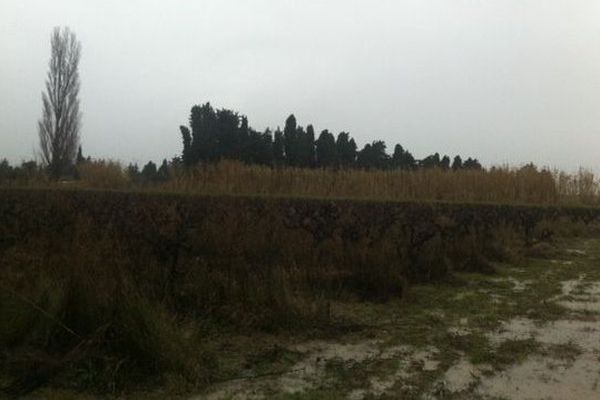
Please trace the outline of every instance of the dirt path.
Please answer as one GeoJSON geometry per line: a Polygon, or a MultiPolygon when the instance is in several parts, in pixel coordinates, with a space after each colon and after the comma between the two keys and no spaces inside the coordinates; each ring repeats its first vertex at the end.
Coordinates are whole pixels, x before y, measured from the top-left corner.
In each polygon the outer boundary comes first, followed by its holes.
{"type": "Polygon", "coordinates": [[[283,370],[258,376],[249,371],[247,378],[216,385],[194,399],[251,399],[255,398],[300,399],[600,399],[600,240],[580,239],[560,245],[560,251],[551,259],[530,259],[510,265],[499,265],[497,275],[465,274],[452,284],[417,286],[406,301],[382,305],[370,304],[337,304],[334,311],[366,328],[344,335],[341,341],[317,341],[289,344],[283,353],[295,355],[283,370]]]}

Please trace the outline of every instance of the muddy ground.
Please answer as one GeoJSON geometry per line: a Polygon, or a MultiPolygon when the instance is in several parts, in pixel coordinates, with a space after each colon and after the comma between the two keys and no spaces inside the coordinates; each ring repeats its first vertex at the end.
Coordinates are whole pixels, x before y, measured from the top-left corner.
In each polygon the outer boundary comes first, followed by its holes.
{"type": "Polygon", "coordinates": [[[496,265],[496,274],[460,274],[453,282],[413,287],[405,300],[384,304],[348,303],[332,305],[334,314],[353,322],[346,333],[333,339],[298,340],[288,343],[266,337],[246,344],[261,349],[238,377],[212,386],[192,399],[443,399],[599,399],[600,392],[600,239],[578,239],[562,243],[555,251],[544,258],[526,259],[507,265],[496,265]]]}
{"type": "MultiPolygon", "coordinates": [[[[219,330],[202,340],[218,356],[216,369],[222,380],[191,396],[189,387],[177,377],[152,389],[117,397],[140,399],[176,398],[189,400],[262,399],[347,399],[351,400],[386,399],[600,399],[600,239],[581,238],[558,243],[541,258],[527,258],[507,264],[496,264],[493,274],[459,274],[448,282],[413,286],[404,299],[381,304],[352,301],[331,304],[332,330],[319,327],[269,334],[254,333],[247,335],[219,330]]],[[[80,393],[42,389],[28,398],[36,399],[96,399],[80,393]]]]}

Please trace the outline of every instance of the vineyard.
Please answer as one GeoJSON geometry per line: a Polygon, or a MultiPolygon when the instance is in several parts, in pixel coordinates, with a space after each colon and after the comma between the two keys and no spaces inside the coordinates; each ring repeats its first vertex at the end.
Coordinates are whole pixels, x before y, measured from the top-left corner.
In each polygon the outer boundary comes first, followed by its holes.
{"type": "Polygon", "coordinates": [[[89,2],[0,0],[2,62],[0,100],[0,399],[48,400],[103,399],[162,400],[600,400],[600,172],[596,150],[600,145],[598,23],[600,2],[485,1],[285,2],[269,1],[89,2]]]}
{"type": "Polygon", "coordinates": [[[0,342],[10,351],[3,356],[9,393],[25,393],[47,383],[69,381],[86,365],[100,375],[93,380],[103,389],[121,387],[125,382],[145,376],[179,374],[190,384],[201,386],[227,376],[227,369],[217,368],[218,358],[201,345],[214,330],[275,333],[312,329],[331,332],[345,325],[332,304],[360,302],[379,303],[404,298],[414,284],[449,281],[458,272],[494,273],[494,263],[518,260],[527,255],[551,251],[555,238],[593,232],[600,224],[600,209],[577,206],[538,206],[439,202],[343,200],[278,197],[179,194],[57,189],[0,189],[0,259],[1,269],[0,342]],[[125,364],[123,375],[114,372],[125,364]]]}

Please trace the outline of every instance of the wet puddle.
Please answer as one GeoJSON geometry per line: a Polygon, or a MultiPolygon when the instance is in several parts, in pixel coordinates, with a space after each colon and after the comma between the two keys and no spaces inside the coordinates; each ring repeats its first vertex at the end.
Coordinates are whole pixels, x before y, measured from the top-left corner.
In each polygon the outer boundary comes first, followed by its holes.
{"type": "MultiPolygon", "coordinates": [[[[523,362],[496,373],[485,373],[485,367],[474,365],[464,358],[448,370],[443,377],[447,390],[454,393],[468,390],[482,398],[538,399],[542,400],[561,399],[600,399],[600,318],[589,318],[585,320],[571,316],[567,318],[536,325],[533,320],[525,318],[516,318],[504,323],[500,329],[487,335],[491,343],[498,345],[508,340],[523,340],[532,339],[541,344],[543,353],[530,356],[523,362]]],[[[583,275],[576,280],[562,281],[562,294],[556,298],[557,303],[572,311],[600,311],[600,282],[585,283],[583,275]]]]}
{"type": "MultiPolygon", "coordinates": [[[[496,399],[500,398],[549,400],[558,399],[600,399],[600,282],[589,282],[583,273],[577,278],[561,282],[561,294],[548,300],[567,309],[565,318],[540,323],[521,316],[505,322],[499,328],[484,334],[492,346],[499,346],[508,341],[534,340],[539,347],[521,362],[500,368],[485,364],[472,365],[465,353],[445,371],[440,370],[440,354],[438,349],[431,346],[418,349],[403,345],[383,348],[381,340],[367,340],[351,343],[316,341],[290,346],[290,350],[304,354],[302,359],[281,375],[226,383],[213,389],[211,393],[195,399],[263,399],[274,393],[301,394],[308,391],[333,385],[336,378],[327,373],[327,365],[333,362],[346,367],[384,360],[396,361],[394,370],[368,377],[365,386],[348,392],[347,399],[356,400],[384,397],[394,398],[394,391],[406,387],[417,374],[438,373],[438,377],[420,399],[465,398],[496,399]]],[[[534,282],[530,280],[520,280],[514,277],[491,280],[508,285],[514,293],[527,292],[534,282]]],[[[458,337],[466,337],[472,333],[466,318],[461,318],[456,326],[447,328],[448,334],[458,337]]],[[[507,295],[500,296],[490,290],[490,302],[511,302],[507,295]]],[[[567,253],[576,258],[587,256],[586,250],[568,249],[567,253]]],[[[476,292],[464,291],[453,296],[457,300],[462,300],[476,292]]],[[[572,261],[548,260],[549,265],[573,265],[572,261]]]]}

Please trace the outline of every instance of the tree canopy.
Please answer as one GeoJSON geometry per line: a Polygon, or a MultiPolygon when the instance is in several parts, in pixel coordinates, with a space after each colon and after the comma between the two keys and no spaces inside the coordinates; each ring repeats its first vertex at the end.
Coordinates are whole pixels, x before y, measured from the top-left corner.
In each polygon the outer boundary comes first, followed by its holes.
{"type": "Polygon", "coordinates": [[[396,144],[391,156],[386,151],[387,147],[384,141],[376,140],[366,144],[359,151],[354,139],[346,132],[340,132],[337,137],[326,128],[316,137],[313,125],[307,125],[306,129],[298,124],[296,117],[292,114],[285,119],[283,131],[279,127],[272,133],[269,128],[263,132],[255,131],[249,124],[247,117],[229,109],[216,109],[209,103],[191,107],[189,126],[179,126],[183,144],[181,160],[185,166],[191,166],[201,162],[212,162],[224,159],[238,160],[250,164],[258,164],[272,166],[287,166],[307,168],[352,168],[375,169],[398,169],[411,170],[419,168],[438,168],[444,170],[477,169],[483,168],[477,159],[469,157],[463,162],[460,156],[456,155],[451,163],[451,156],[435,153],[417,161],[414,156],[400,144],[396,144]]]}

